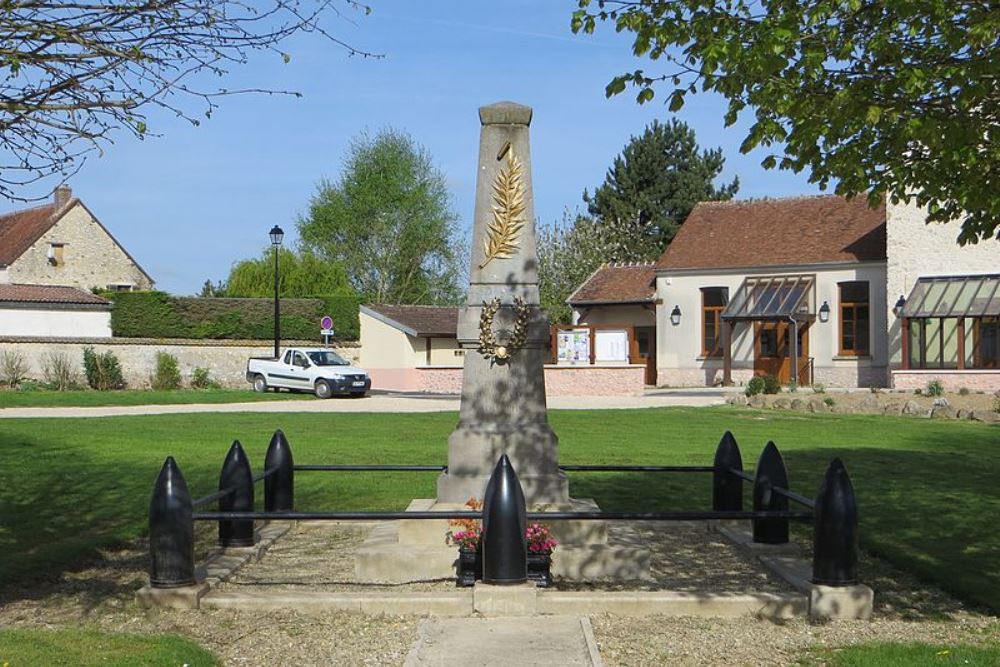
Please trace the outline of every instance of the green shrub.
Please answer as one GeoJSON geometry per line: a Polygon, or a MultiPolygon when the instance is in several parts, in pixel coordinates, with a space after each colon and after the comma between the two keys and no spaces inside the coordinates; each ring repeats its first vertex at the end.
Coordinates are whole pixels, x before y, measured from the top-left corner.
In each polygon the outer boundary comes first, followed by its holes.
{"type": "Polygon", "coordinates": [[[60,391],[72,390],[79,388],[79,376],[75,366],[68,355],[64,353],[51,351],[42,357],[42,364],[44,381],[48,388],[60,391]]]}
{"type": "Polygon", "coordinates": [[[772,374],[764,375],[763,382],[763,392],[766,394],[778,394],[781,390],[781,386],[777,377],[772,374]]]}
{"type": "Polygon", "coordinates": [[[919,387],[914,390],[914,394],[919,396],[923,394],[923,390],[919,387]]]}
{"type": "Polygon", "coordinates": [[[760,376],[753,376],[747,384],[745,392],[747,396],[757,395],[763,392],[764,388],[764,379],[760,376]]]}
{"type": "MultiPolygon", "coordinates": [[[[112,328],[114,335],[123,337],[268,340],[274,336],[273,300],[266,298],[227,298],[173,297],[161,292],[134,292],[106,295],[113,299],[112,328]]],[[[319,318],[328,314],[334,319],[337,338],[341,340],[356,340],[359,336],[358,310],[360,299],[352,295],[328,295],[306,298],[283,298],[280,302],[282,339],[319,340],[319,318]]]]}
{"type": "Polygon", "coordinates": [[[791,381],[788,386],[788,391],[791,393],[796,393],[798,389],[798,383],[794,381],[791,381]]]}
{"type": "Polygon", "coordinates": [[[942,383],[938,379],[934,379],[927,383],[926,391],[927,395],[934,397],[941,397],[944,393],[944,388],[942,383]]]}
{"type": "Polygon", "coordinates": [[[151,387],[155,390],[175,390],[180,388],[181,384],[181,376],[177,359],[174,355],[162,351],[156,353],[156,368],[154,373],[150,380],[151,387]]]}
{"type": "Polygon", "coordinates": [[[820,383],[821,384],[813,384],[812,387],[813,392],[817,394],[825,394],[825,385],[820,383]]]}
{"type": "Polygon", "coordinates": [[[835,401],[833,397],[827,396],[823,399],[824,404],[831,408],[835,405],[835,401]]]}
{"type": "Polygon", "coordinates": [[[16,388],[20,385],[27,379],[28,369],[28,363],[24,356],[20,351],[13,349],[7,349],[0,352],[0,383],[10,388],[16,388]]]}
{"type": "Polygon", "coordinates": [[[995,399],[994,404],[994,412],[999,413],[1000,413],[1000,396],[999,396],[995,399]]]}
{"type": "Polygon", "coordinates": [[[108,351],[100,354],[96,353],[92,347],[88,346],[83,349],[85,375],[89,386],[93,389],[100,391],[117,390],[126,388],[119,362],[114,352],[108,351]]]}
{"type": "Polygon", "coordinates": [[[966,396],[970,394],[970,390],[966,387],[962,387],[958,390],[958,394],[962,396],[966,396]]]}
{"type": "Polygon", "coordinates": [[[208,368],[198,367],[193,369],[190,383],[191,389],[216,389],[221,387],[220,383],[213,379],[208,368]]]}

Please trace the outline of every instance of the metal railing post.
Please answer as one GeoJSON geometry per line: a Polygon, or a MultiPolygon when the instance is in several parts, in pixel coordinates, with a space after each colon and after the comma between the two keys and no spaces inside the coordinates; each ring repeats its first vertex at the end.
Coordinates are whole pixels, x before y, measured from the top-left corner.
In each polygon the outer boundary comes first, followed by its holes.
{"type": "Polygon", "coordinates": [[[831,586],[849,586],[857,583],[858,539],[858,511],[852,483],[844,465],[839,458],[835,458],[829,465],[818,493],[814,513],[813,583],[831,586]]]}
{"type": "Polygon", "coordinates": [[[276,430],[272,437],[266,452],[264,468],[266,472],[276,468],[276,472],[266,477],[264,481],[265,505],[265,510],[269,512],[284,512],[293,511],[294,505],[294,466],[292,454],[289,444],[282,430],[276,430]]]}
{"type": "MultiPolygon", "coordinates": [[[[788,497],[773,492],[773,487],[789,488],[786,468],[780,453],[774,443],[769,440],[758,461],[753,488],[753,511],[788,511],[788,497]]],[[[782,544],[789,542],[789,520],[780,518],[772,519],[753,519],[753,539],[755,543],[782,544]]]]}
{"type": "Polygon", "coordinates": [[[526,506],[522,487],[508,458],[505,453],[499,459],[488,482],[484,496],[482,538],[483,583],[504,585],[525,583],[527,578],[526,506]]]}
{"type": "Polygon", "coordinates": [[[154,588],[174,588],[196,584],[194,572],[194,532],[192,514],[192,501],[184,478],[173,457],[167,457],[155,482],[149,508],[150,585],[154,588]]]}
{"type": "Polygon", "coordinates": [[[719,443],[715,454],[713,476],[713,510],[720,511],[741,511],[743,507],[743,479],[731,473],[731,469],[743,470],[741,454],[737,443],[731,432],[726,431],[719,443]]]}
{"type": "MultiPolygon", "coordinates": [[[[254,511],[254,494],[252,470],[247,456],[240,442],[236,439],[229,450],[222,466],[219,481],[219,490],[233,489],[219,499],[219,511],[231,511],[235,512],[254,511]]],[[[254,520],[220,520],[218,526],[220,547],[242,547],[254,545],[254,520]]]]}

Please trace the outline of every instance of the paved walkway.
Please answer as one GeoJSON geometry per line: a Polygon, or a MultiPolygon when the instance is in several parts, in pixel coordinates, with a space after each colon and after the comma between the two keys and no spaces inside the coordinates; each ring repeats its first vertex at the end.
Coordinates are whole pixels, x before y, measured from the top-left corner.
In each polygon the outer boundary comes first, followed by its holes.
{"type": "MultiPolygon", "coordinates": [[[[272,413],[304,412],[308,413],[415,412],[440,412],[459,411],[459,399],[458,395],[375,393],[363,399],[338,398],[323,400],[315,399],[238,403],[83,407],[40,407],[0,409],[0,418],[60,418],[202,413],[231,413],[235,412],[272,413]]],[[[567,396],[548,398],[549,409],[625,409],[681,406],[697,407],[723,404],[727,395],[725,391],[717,389],[650,389],[642,396],[567,396]]]]}
{"type": "Polygon", "coordinates": [[[580,666],[599,667],[602,663],[588,618],[571,616],[536,616],[523,618],[429,618],[422,621],[418,630],[419,637],[406,659],[404,667],[446,666],[467,667],[477,666],[504,667],[511,665],[580,666]]]}

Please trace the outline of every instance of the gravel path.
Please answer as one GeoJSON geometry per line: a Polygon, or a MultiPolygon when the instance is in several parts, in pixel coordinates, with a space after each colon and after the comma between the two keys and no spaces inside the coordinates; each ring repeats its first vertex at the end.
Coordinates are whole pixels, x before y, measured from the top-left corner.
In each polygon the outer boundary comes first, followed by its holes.
{"type": "MultiPolygon", "coordinates": [[[[0,418],[60,418],[199,413],[337,413],[394,412],[412,413],[427,412],[458,412],[460,398],[456,395],[410,394],[373,394],[363,399],[297,400],[238,403],[81,407],[33,407],[0,409],[0,418]]],[[[560,396],[547,399],[548,408],[560,410],[589,409],[626,409],[683,406],[696,407],[723,404],[727,394],[721,391],[664,390],[659,388],[641,396],[560,396]]]]}
{"type": "MultiPolygon", "coordinates": [[[[26,582],[0,591],[0,627],[47,627],[82,626],[141,634],[173,632],[190,638],[217,654],[226,665],[401,665],[418,637],[418,617],[372,616],[339,613],[305,614],[288,611],[244,611],[222,610],[145,612],[134,605],[133,594],[145,582],[146,546],[138,542],[124,549],[104,551],[96,561],[43,581],[26,582]]],[[[834,646],[877,639],[978,644],[1000,641],[1000,618],[978,613],[874,559],[864,558],[861,564],[862,578],[876,589],[876,616],[872,622],[840,622],[818,625],[800,619],[778,623],[751,618],[721,619],[592,616],[591,622],[606,665],[791,665],[814,645],[834,646]]],[[[345,527],[340,536],[315,534],[306,527],[294,536],[305,549],[311,544],[314,551],[300,558],[318,573],[323,562],[330,579],[321,586],[338,586],[352,560],[346,556],[358,527],[345,527]]],[[[674,567],[700,567],[702,577],[758,576],[755,570],[717,553],[713,562],[704,562],[696,549],[674,555],[674,567]]],[[[679,576],[664,559],[654,567],[662,581],[683,586],[688,575],[679,576]]],[[[199,530],[200,546],[207,547],[213,536],[211,530],[199,530]]],[[[648,536],[670,549],[670,536],[654,535],[648,536]]],[[[281,541],[260,565],[281,553],[281,541]]],[[[415,585],[453,587],[450,581],[415,585]]],[[[704,544],[716,538],[709,533],[704,544]]]]}
{"type": "MultiPolygon", "coordinates": [[[[632,526],[651,550],[651,572],[654,581],[610,582],[598,584],[556,580],[555,590],[713,590],[721,592],[791,592],[791,588],[740,553],[739,549],[700,523],[647,524],[635,522],[632,526]]],[[[391,585],[353,583],[355,553],[372,526],[353,523],[299,522],[296,527],[273,545],[261,561],[244,567],[217,589],[256,592],[272,590],[350,591],[381,590],[406,591],[455,590],[454,579],[391,585]]],[[[553,557],[557,560],[559,552],[557,547],[553,557]]]]}

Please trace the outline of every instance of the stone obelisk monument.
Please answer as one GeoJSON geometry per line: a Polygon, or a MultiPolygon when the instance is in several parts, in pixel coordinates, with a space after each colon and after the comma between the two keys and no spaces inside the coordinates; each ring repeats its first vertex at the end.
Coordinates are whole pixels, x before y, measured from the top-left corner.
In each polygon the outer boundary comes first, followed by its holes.
{"type": "MultiPolygon", "coordinates": [[[[537,260],[529,138],[531,108],[508,101],[479,108],[481,128],[469,293],[466,305],[459,312],[457,336],[465,355],[459,423],[448,440],[448,469],[438,479],[436,499],[413,499],[409,511],[440,511],[461,509],[471,497],[482,501],[489,478],[501,455],[506,454],[519,478],[529,510],[599,510],[593,499],[569,499],[567,477],[558,469],[558,439],[548,424],[544,380],[544,365],[551,355],[549,324],[538,305],[537,260]]],[[[453,577],[457,549],[446,542],[448,520],[403,520],[376,525],[355,556],[355,576],[362,582],[401,582],[453,577]]],[[[560,543],[553,567],[556,575],[576,580],[613,579],[639,579],[649,577],[649,553],[632,530],[621,527],[612,541],[604,521],[556,521],[551,527],[560,543]]]]}
{"type": "Polygon", "coordinates": [[[565,475],[558,470],[558,440],[548,423],[543,366],[551,356],[549,322],[539,307],[536,239],[529,137],[532,108],[510,102],[502,102],[479,108],[481,127],[468,299],[458,316],[457,339],[465,354],[459,425],[449,438],[448,470],[439,477],[437,499],[440,503],[463,503],[471,497],[482,498],[487,480],[500,455],[507,454],[517,472],[529,505],[568,503],[568,485],[565,475]]]}

